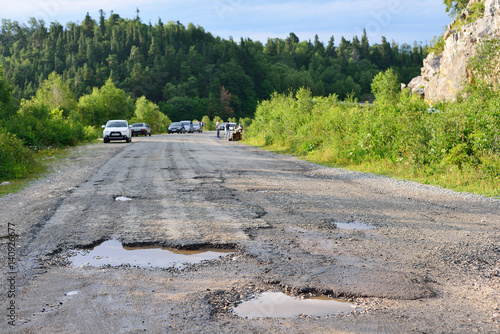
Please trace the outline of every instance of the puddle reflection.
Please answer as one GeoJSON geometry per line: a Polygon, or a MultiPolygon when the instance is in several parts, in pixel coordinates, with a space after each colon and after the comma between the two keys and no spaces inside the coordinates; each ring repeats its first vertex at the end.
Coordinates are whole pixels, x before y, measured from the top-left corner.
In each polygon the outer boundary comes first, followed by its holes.
{"type": "Polygon", "coordinates": [[[345,314],[353,312],[355,308],[354,304],[349,303],[330,298],[323,297],[317,298],[300,299],[292,297],[280,292],[264,292],[256,298],[242,303],[233,309],[233,312],[240,317],[253,318],[262,318],[266,317],[281,318],[289,318],[301,315],[314,316],[323,316],[345,314]]]}
{"type": "Polygon", "coordinates": [[[116,240],[109,240],[94,248],[89,251],[81,251],[71,259],[75,267],[87,266],[91,266],[95,267],[128,265],[149,268],[154,267],[165,268],[172,267],[181,268],[186,264],[199,263],[204,260],[213,260],[234,252],[234,250],[206,249],[188,251],[157,247],[126,247],[116,240]]]}

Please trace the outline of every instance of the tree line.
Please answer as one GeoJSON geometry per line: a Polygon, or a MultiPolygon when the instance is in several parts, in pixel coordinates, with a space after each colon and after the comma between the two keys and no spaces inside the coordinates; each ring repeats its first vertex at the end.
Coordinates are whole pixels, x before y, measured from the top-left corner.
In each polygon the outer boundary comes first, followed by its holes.
{"type": "MultiPolygon", "coordinates": [[[[101,9],[97,21],[87,14],[81,23],[68,22],[65,26],[57,22],[47,23],[33,18],[25,24],[3,18],[0,30],[0,63],[13,88],[12,94],[18,100],[31,98],[51,73],[55,72],[66,82],[76,98],[92,94],[95,87],[103,87],[109,79],[133,99],[144,97],[158,106],[160,110],[172,120],[189,119],[200,119],[205,115],[211,117],[252,117],[259,102],[270,97],[273,92],[295,91],[302,87],[309,87],[314,95],[321,96],[336,94],[341,99],[351,95],[363,99],[369,99],[372,79],[381,71],[392,67],[402,83],[408,82],[419,73],[422,62],[428,53],[427,46],[389,43],[384,36],[379,44],[370,45],[366,33],[349,41],[342,36],[337,46],[333,35],[326,45],[316,37],[313,41],[302,41],[292,32],[286,39],[269,38],[265,44],[247,38],[239,41],[221,39],[190,22],[187,27],[180,23],[171,21],[165,24],[159,19],[156,24],[143,23],[139,16],[128,20],[113,12],[108,16],[101,9]]],[[[93,125],[86,118],[85,125],[93,125]]]]}
{"type": "Polygon", "coordinates": [[[403,178],[469,192],[498,197],[500,193],[500,79],[498,72],[500,61],[500,40],[483,40],[477,49],[477,55],[470,59],[467,69],[473,79],[467,82],[455,101],[434,102],[432,106],[406,89],[402,90],[396,73],[391,68],[376,75],[371,85],[375,100],[374,104],[359,104],[354,100],[340,101],[336,95],[326,97],[313,95],[309,89],[301,89],[292,93],[273,94],[271,98],[260,103],[252,123],[245,133],[246,141],[259,146],[266,146],[272,149],[302,156],[314,162],[403,178]]]}

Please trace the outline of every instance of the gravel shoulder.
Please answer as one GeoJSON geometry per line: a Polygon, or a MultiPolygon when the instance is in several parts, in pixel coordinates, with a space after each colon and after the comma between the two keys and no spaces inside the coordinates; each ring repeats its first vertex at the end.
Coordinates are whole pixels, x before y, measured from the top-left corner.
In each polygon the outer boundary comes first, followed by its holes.
{"type": "Polygon", "coordinates": [[[56,332],[61,333],[262,333],[500,333],[500,201],[405,181],[320,166],[291,157],[278,155],[236,142],[217,140],[213,131],[200,134],[168,135],[134,138],[132,143],[95,144],[72,148],[69,156],[53,164],[53,170],[21,192],[0,199],[0,269],[5,280],[0,296],[5,315],[0,319],[0,331],[12,333],[56,332]],[[233,250],[220,259],[177,267],[150,268],[130,265],[99,267],[72,265],[71,258],[75,252],[93,247],[113,238],[128,246],[169,247],[182,250],[211,248],[233,250]],[[299,296],[320,295],[333,296],[354,304],[353,313],[320,317],[306,316],[282,318],[268,317],[249,319],[236,316],[232,311],[237,305],[263,291],[280,291],[299,296]],[[10,255],[8,234],[13,230],[17,236],[15,251],[10,255]],[[13,301],[16,307],[14,326],[10,323],[8,307],[13,301]],[[14,278],[15,296],[11,294],[9,278],[14,278]],[[350,229],[357,226],[370,227],[366,229],[350,229]]]}

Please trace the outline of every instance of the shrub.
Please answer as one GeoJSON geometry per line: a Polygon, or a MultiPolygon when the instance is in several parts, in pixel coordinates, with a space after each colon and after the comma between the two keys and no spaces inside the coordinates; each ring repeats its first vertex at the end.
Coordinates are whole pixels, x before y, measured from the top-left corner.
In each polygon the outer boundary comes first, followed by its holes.
{"type": "Polygon", "coordinates": [[[401,86],[400,82],[396,73],[393,69],[389,69],[384,72],[381,72],[375,76],[373,80],[371,85],[372,91],[378,104],[391,104],[396,103],[399,96],[401,90],[401,86]]]}
{"type": "Polygon", "coordinates": [[[23,142],[14,135],[10,133],[5,129],[0,127],[0,180],[4,180],[25,177],[31,172],[30,168],[34,165],[33,153],[28,149],[24,147],[23,142]]]}
{"type": "MultiPolygon", "coordinates": [[[[258,106],[255,119],[246,133],[245,139],[254,144],[270,146],[277,150],[298,154],[329,165],[352,166],[375,166],[376,171],[385,170],[390,174],[395,170],[406,178],[419,177],[419,181],[431,177],[438,182],[452,180],[447,175],[452,171],[468,180],[479,180],[484,185],[490,180],[496,182],[500,181],[500,95],[481,86],[470,94],[466,100],[452,103],[444,102],[430,106],[424,101],[405,92],[400,93],[392,98],[392,103],[378,103],[374,105],[360,105],[353,98],[340,103],[336,96],[313,98],[306,89],[295,94],[274,94],[270,100],[261,102],[258,106]]],[[[499,189],[493,182],[489,189],[499,189]]]]}

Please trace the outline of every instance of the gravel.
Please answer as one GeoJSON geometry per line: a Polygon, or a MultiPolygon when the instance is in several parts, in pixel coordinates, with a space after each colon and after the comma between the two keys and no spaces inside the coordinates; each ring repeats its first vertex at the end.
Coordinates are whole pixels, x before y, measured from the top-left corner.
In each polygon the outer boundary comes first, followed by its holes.
{"type": "MultiPolygon", "coordinates": [[[[10,297],[7,285],[0,292],[3,305],[16,304],[15,326],[10,325],[5,316],[0,328],[3,332],[122,333],[235,333],[271,332],[276,333],[500,333],[500,211],[499,200],[385,177],[320,166],[288,156],[278,155],[236,142],[217,140],[213,132],[199,134],[154,136],[134,139],[132,143],[93,144],[72,148],[68,157],[54,161],[50,172],[20,192],[0,199],[1,235],[7,236],[9,222],[16,233],[15,298],[10,297]],[[131,246],[158,246],[182,249],[233,248],[237,251],[222,258],[176,268],[143,268],[135,266],[74,267],[70,260],[77,250],[90,248],[112,238],[131,246]],[[318,317],[307,316],[285,319],[275,317],[247,319],[236,316],[231,310],[241,302],[265,291],[282,292],[295,296],[324,295],[355,303],[360,310],[351,314],[318,317]],[[337,228],[336,223],[366,224],[376,228],[362,230],[337,228]]],[[[0,264],[5,278],[9,272],[9,255],[5,251],[0,254],[0,264]]],[[[10,239],[2,237],[0,242],[5,249],[10,239]]]]}

